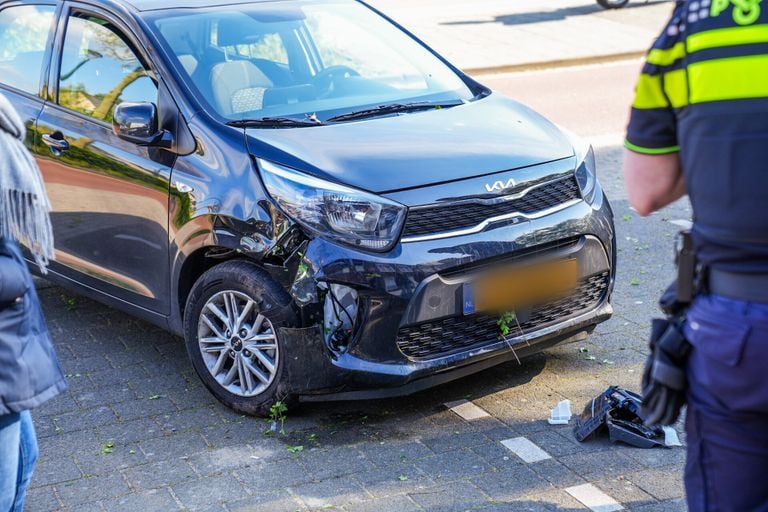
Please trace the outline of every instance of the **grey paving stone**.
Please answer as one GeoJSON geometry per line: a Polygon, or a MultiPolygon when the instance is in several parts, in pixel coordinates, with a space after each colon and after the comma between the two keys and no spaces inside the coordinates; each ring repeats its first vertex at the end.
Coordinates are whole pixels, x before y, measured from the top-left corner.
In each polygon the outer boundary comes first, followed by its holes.
{"type": "Polygon", "coordinates": [[[552,485],[537,475],[534,471],[525,465],[521,465],[499,471],[491,472],[476,478],[472,479],[472,482],[492,499],[498,501],[511,499],[536,493],[544,492],[552,489],[552,485]]]}
{"type": "Polygon", "coordinates": [[[55,495],[54,486],[46,486],[44,487],[32,487],[27,490],[25,501],[25,510],[32,512],[47,512],[60,509],[61,505],[55,495]]]}
{"type": "Polygon", "coordinates": [[[78,410],[79,406],[72,397],[70,392],[66,392],[45,403],[35,410],[35,417],[49,416],[63,414],[69,412],[78,410]]]}
{"type": "Polygon", "coordinates": [[[42,457],[37,461],[33,475],[32,485],[37,486],[43,486],[56,483],[74,480],[81,478],[82,473],[71,456],[57,456],[53,455],[51,456],[42,457]]]}
{"type": "Polygon", "coordinates": [[[372,497],[355,481],[351,478],[347,477],[340,477],[338,478],[331,478],[316,482],[299,485],[291,488],[292,492],[305,504],[311,509],[318,509],[334,507],[340,507],[352,503],[363,501],[372,497]]]}
{"type": "Polygon", "coordinates": [[[625,474],[642,467],[641,465],[620,451],[616,450],[607,450],[598,452],[582,452],[571,455],[567,455],[559,458],[559,461],[578,474],[588,480],[598,479],[615,475],[625,474]]]}
{"type": "Polygon", "coordinates": [[[554,486],[560,488],[564,488],[582,484],[586,482],[582,477],[559,462],[555,459],[548,459],[536,463],[529,466],[536,474],[545,479],[554,486]]]}
{"type": "Polygon", "coordinates": [[[96,429],[96,437],[103,443],[110,441],[117,442],[123,444],[160,437],[163,433],[156,421],[151,418],[144,418],[125,422],[120,422],[109,425],[102,426],[96,429]]]}
{"type": "Polygon", "coordinates": [[[132,382],[142,381],[148,377],[147,373],[141,365],[136,365],[130,367],[124,368],[117,372],[111,368],[99,371],[89,371],[88,376],[94,387],[106,385],[122,384],[132,382]]]}
{"type": "Polygon", "coordinates": [[[666,449],[665,448],[643,449],[630,447],[624,453],[631,458],[644,466],[651,468],[660,468],[668,466],[674,466],[679,467],[685,464],[686,452],[685,447],[678,447],[666,449]]]}
{"type": "Polygon", "coordinates": [[[467,510],[476,509],[488,504],[489,500],[487,496],[476,487],[470,483],[465,481],[460,481],[427,489],[416,493],[409,494],[409,497],[420,506],[429,511],[454,512],[463,512],[467,510]]]}
{"type": "Polygon", "coordinates": [[[54,416],[45,416],[38,418],[33,414],[33,419],[35,427],[36,434],[38,439],[45,438],[62,433],[60,428],[58,430],[53,420],[54,416]]]}
{"type": "Polygon", "coordinates": [[[104,404],[115,404],[134,399],[134,394],[126,383],[109,385],[83,390],[74,394],[75,401],[83,408],[97,407],[104,404]]]}
{"type": "Polygon", "coordinates": [[[127,495],[103,501],[100,503],[103,508],[110,512],[168,512],[179,509],[178,505],[171,495],[168,489],[156,489],[127,495]]]}
{"type": "Polygon", "coordinates": [[[418,441],[384,441],[366,446],[365,450],[366,458],[378,466],[382,467],[401,462],[408,462],[434,455],[434,453],[422,443],[418,441]]]}
{"type": "Polygon", "coordinates": [[[79,509],[82,504],[113,498],[129,493],[130,489],[119,473],[114,473],[109,475],[84,478],[55,485],[59,497],[66,507],[76,507],[79,509]]]}
{"type": "Polygon", "coordinates": [[[684,487],[682,477],[682,470],[672,467],[660,469],[658,468],[649,469],[627,475],[627,479],[639,487],[644,491],[656,498],[663,501],[676,499],[684,497],[684,487]]]}
{"type": "Polygon", "coordinates": [[[191,466],[185,460],[179,459],[172,459],[130,468],[122,472],[132,487],[141,490],[146,490],[164,487],[197,479],[198,475],[193,470],[191,466]]]}
{"type": "Polygon", "coordinates": [[[160,437],[139,442],[138,444],[149,460],[164,460],[178,457],[180,454],[191,455],[208,450],[209,446],[201,434],[194,432],[186,432],[177,434],[160,437]]]}
{"type": "Polygon", "coordinates": [[[193,456],[189,457],[189,463],[200,475],[211,475],[240,468],[248,468],[252,466],[261,467],[264,459],[260,458],[248,445],[240,445],[208,450],[193,456]]]}
{"type": "Polygon", "coordinates": [[[635,507],[648,504],[656,503],[656,500],[641,489],[627,478],[623,476],[604,478],[593,483],[595,485],[617,501],[627,506],[635,507]]]}
{"type": "Polygon", "coordinates": [[[115,411],[121,421],[128,421],[144,417],[152,417],[177,411],[175,404],[165,397],[160,396],[156,399],[131,400],[112,405],[115,411]]]}
{"type": "MultiPolygon", "coordinates": [[[[64,456],[68,456],[79,452],[96,450],[100,445],[99,441],[92,430],[82,430],[66,433],[58,433],[38,440],[39,449],[41,458],[58,458],[64,456]]],[[[37,417],[34,422],[37,423],[37,417]]]]}
{"type": "Polygon", "coordinates": [[[210,477],[202,480],[197,480],[174,485],[172,489],[183,505],[190,510],[197,510],[208,505],[238,500],[247,497],[248,494],[238,480],[231,475],[210,477]]]}
{"type": "Polygon", "coordinates": [[[312,476],[296,459],[284,459],[275,461],[265,462],[259,465],[246,469],[235,470],[235,474],[241,479],[246,487],[254,494],[265,492],[281,490],[290,487],[294,487],[314,480],[312,476]]]}
{"type": "Polygon", "coordinates": [[[491,466],[498,469],[502,469],[507,467],[524,464],[522,460],[502,445],[500,441],[495,440],[471,447],[470,450],[480,456],[491,466]]]}
{"type": "Polygon", "coordinates": [[[390,496],[385,498],[346,505],[344,508],[349,512],[381,512],[386,511],[409,512],[417,512],[423,510],[408,496],[401,495],[397,496],[390,496]]]}
{"type": "Polygon", "coordinates": [[[632,509],[635,512],[687,512],[688,508],[684,499],[677,499],[637,507],[632,509]]]}
{"type": "Polygon", "coordinates": [[[308,510],[296,498],[284,491],[279,492],[263,493],[240,500],[228,502],[225,505],[228,512],[302,512],[308,510]]]}
{"type": "Polygon", "coordinates": [[[304,451],[298,460],[315,480],[321,480],[356,473],[360,473],[374,469],[375,467],[357,448],[345,447],[336,447],[327,449],[308,451],[304,451]]]}
{"type": "Polygon", "coordinates": [[[403,463],[397,463],[389,467],[382,468],[357,474],[353,476],[365,489],[371,496],[378,498],[420,491],[435,486],[436,482],[422,473],[419,469],[411,464],[403,463]]]}
{"type": "Polygon", "coordinates": [[[101,355],[80,357],[62,362],[62,368],[65,374],[66,375],[72,377],[72,374],[84,374],[111,368],[111,367],[107,359],[101,355]]]}
{"type": "Polygon", "coordinates": [[[423,438],[422,443],[431,450],[436,453],[441,453],[469,447],[487,442],[489,439],[482,434],[475,432],[466,432],[462,433],[456,433],[444,434],[435,438],[423,438]]]}
{"type": "Polygon", "coordinates": [[[214,448],[219,448],[248,443],[256,439],[264,438],[264,423],[253,419],[247,419],[239,422],[225,423],[204,428],[200,431],[209,444],[214,448]]]}
{"type": "Polygon", "coordinates": [[[147,458],[138,448],[135,444],[122,444],[115,442],[109,442],[100,446],[95,449],[79,451],[75,456],[76,461],[85,475],[99,475],[111,473],[117,470],[123,469],[144,464],[147,462],[147,458]]]}
{"type": "Polygon", "coordinates": [[[164,431],[179,432],[187,430],[200,430],[206,427],[223,423],[222,419],[214,407],[202,407],[179,411],[175,410],[159,415],[156,420],[164,431]]]}
{"type": "Polygon", "coordinates": [[[418,460],[414,463],[425,475],[437,481],[446,480],[454,480],[462,478],[475,476],[489,471],[492,467],[476,454],[468,450],[458,450],[418,460]]]}
{"type": "Polygon", "coordinates": [[[112,410],[108,407],[102,407],[104,406],[85,410],[78,410],[64,414],[58,415],[54,417],[54,424],[63,432],[71,432],[80,430],[84,430],[117,422],[117,418],[112,410]]]}

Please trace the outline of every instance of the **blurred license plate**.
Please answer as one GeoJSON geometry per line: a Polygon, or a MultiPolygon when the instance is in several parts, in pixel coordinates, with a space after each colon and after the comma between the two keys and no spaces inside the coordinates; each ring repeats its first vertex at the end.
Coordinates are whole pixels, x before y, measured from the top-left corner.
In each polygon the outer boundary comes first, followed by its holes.
{"type": "Polygon", "coordinates": [[[576,288],[578,280],[578,264],[575,258],[537,264],[524,267],[502,268],[480,276],[475,281],[464,284],[464,314],[471,314],[477,312],[504,312],[523,307],[544,303],[567,295],[576,288]]]}

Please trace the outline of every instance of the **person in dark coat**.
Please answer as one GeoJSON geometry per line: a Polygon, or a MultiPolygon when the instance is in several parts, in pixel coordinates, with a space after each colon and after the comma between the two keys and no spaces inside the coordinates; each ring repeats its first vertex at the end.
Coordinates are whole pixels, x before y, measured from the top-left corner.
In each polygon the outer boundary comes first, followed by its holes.
{"type": "Polygon", "coordinates": [[[49,259],[53,258],[53,240],[49,212],[50,208],[39,169],[23,144],[25,129],[18,115],[5,97],[0,94],[0,512],[22,512],[26,490],[30,481],[38,453],[35,433],[30,411],[65,390],[67,385],[55,353],[29,271],[16,241],[27,247],[43,274],[49,259]]]}

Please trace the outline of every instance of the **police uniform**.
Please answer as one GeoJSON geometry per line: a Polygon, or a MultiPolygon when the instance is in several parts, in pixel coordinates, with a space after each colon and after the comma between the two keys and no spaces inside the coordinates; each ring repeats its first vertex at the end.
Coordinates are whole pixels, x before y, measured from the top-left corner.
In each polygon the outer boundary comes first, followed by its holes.
{"type": "Polygon", "coordinates": [[[698,259],[710,276],[708,288],[696,298],[688,312],[685,333],[693,348],[688,363],[688,409],[686,421],[688,455],[684,479],[690,511],[768,511],[768,401],[768,0],[689,0],[677,2],[671,20],[649,52],[637,86],[625,146],[632,151],[651,155],[679,153],[685,183],[694,211],[694,244],[698,259]]]}

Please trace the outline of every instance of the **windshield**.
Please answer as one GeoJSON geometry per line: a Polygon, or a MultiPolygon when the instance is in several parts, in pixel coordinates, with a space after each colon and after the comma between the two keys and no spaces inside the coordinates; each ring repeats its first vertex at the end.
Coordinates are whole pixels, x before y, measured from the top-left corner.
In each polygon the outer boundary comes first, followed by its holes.
{"type": "Polygon", "coordinates": [[[368,107],[394,103],[459,101],[472,99],[473,94],[460,77],[422,46],[372,10],[353,0],[286,0],[282,1],[222,6],[202,9],[150,12],[150,22],[179,66],[189,77],[188,81],[217,113],[228,120],[275,118],[308,118],[322,120],[368,107]]]}

